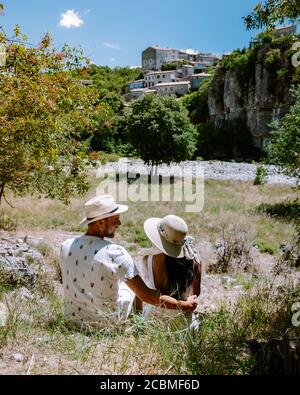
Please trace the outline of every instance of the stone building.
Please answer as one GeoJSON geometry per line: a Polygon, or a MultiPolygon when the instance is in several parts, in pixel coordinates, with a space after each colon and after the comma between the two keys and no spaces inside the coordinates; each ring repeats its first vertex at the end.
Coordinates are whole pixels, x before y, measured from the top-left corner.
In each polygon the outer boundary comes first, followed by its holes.
{"type": "Polygon", "coordinates": [[[202,81],[211,77],[211,75],[207,73],[201,73],[199,74],[193,74],[191,77],[191,88],[194,89],[198,89],[200,86],[202,81]]]}
{"type": "Polygon", "coordinates": [[[139,79],[141,80],[137,80],[129,82],[128,85],[129,90],[137,89],[141,89],[145,87],[145,80],[143,79],[139,79]]]}
{"type": "Polygon", "coordinates": [[[123,96],[125,103],[130,101],[139,99],[139,98],[143,97],[148,94],[156,94],[156,90],[154,89],[142,88],[138,88],[140,89],[133,89],[129,92],[123,96]]]}
{"type": "Polygon", "coordinates": [[[177,49],[169,48],[164,48],[156,46],[150,46],[142,52],[142,66],[143,70],[160,70],[162,65],[163,64],[176,61],[179,57],[179,52],[177,49]]]}
{"type": "Polygon", "coordinates": [[[190,89],[191,85],[190,86],[190,81],[178,81],[180,82],[163,83],[155,85],[154,89],[155,89],[158,95],[163,96],[179,95],[181,96],[188,93],[190,89]]]}
{"type": "Polygon", "coordinates": [[[176,71],[158,71],[156,72],[152,72],[145,74],[144,78],[146,87],[154,87],[156,84],[163,83],[177,82],[176,75],[176,71]]]}

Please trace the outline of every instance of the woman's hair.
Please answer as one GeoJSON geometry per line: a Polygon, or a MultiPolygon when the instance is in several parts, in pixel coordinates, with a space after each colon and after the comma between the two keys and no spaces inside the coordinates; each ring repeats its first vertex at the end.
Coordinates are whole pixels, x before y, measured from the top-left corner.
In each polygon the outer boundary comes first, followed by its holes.
{"type": "Polygon", "coordinates": [[[166,255],[166,269],[170,285],[170,295],[179,299],[181,298],[183,294],[191,284],[193,280],[196,273],[196,266],[193,260],[189,260],[185,257],[181,258],[174,258],[166,255]]]}

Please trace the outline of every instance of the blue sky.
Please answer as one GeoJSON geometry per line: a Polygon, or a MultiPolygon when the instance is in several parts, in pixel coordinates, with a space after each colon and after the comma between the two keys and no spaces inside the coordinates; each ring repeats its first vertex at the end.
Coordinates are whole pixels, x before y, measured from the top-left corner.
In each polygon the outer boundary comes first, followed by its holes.
{"type": "Polygon", "coordinates": [[[10,33],[15,24],[19,24],[23,33],[27,34],[29,42],[36,45],[45,32],[50,32],[55,45],[58,49],[65,43],[75,46],[82,46],[85,55],[90,57],[93,62],[100,65],[119,66],[136,66],[141,64],[141,51],[151,45],[157,45],[182,49],[193,49],[221,54],[247,45],[256,31],[247,32],[241,18],[250,12],[258,0],[102,0],[48,0],[43,1],[29,0],[1,0],[5,6],[5,14],[0,19],[0,23],[6,32],[10,33]]]}

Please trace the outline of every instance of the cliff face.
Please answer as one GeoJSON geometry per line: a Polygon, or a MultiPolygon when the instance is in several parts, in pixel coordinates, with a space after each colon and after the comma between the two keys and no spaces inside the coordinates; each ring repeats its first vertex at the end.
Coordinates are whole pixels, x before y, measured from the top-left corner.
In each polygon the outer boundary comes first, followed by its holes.
{"type": "Polygon", "coordinates": [[[269,135],[270,131],[268,126],[271,122],[282,117],[288,110],[291,104],[291,96],[290,92],[291,82],[291,63],[288,56],[281,56],[280,60],[275,69],[270,70],[266,65],[265,59],[270,50],[268,45],[264,43],[257,52],[254,64],[249,74],[241,80],[241,74],[240,70],[225,70],[221,66],[217,69],[209,94],[208,103],[211,123],[216,127],[220,127],[229,121],[238,121],[248,126],[253,137],[254,145],[262,148],[269,135]]]}

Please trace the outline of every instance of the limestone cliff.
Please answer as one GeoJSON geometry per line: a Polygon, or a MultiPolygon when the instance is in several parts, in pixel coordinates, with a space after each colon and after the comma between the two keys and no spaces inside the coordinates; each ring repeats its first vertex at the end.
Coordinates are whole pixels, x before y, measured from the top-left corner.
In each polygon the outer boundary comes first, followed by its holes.
{"type": "Polygon", "coordinates": [[[286,45],[280,44],[277,50],[267,42],[257,46],[256,51],[252,51],[248,64],[237,67],[224,68],[224,63],[218,67],[210,89],[208,100],[209,111],[211,123],[216,127],[220,127],[229,121],[238,121],[248,126],[253,137],[253,141],[256,146],[262,147],[269,135],[270,129],[268,126],[271,121],[281,118],[288,110],[291,104],[291,96],[290,89],[292,82],[292,76],[293,72],[290,57],[290,48],[286,45]],[[243,71],[243,67],[248,68],[243,71]]]}

